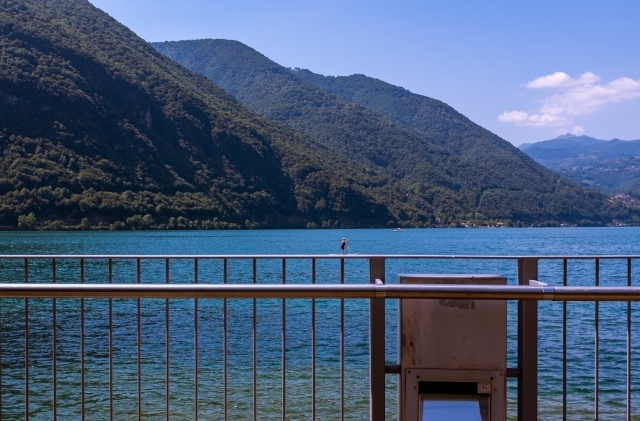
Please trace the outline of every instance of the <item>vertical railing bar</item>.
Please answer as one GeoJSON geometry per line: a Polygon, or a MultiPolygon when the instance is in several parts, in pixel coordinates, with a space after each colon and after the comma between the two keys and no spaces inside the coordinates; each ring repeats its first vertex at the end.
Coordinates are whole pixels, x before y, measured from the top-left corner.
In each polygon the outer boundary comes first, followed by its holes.
{"type": "MultiPolygon", "coordinates": [[[[52,404],[53,414],[53,420],[57,421],[57,299],[53,297],[52,302],[52,344],[53,342],[52,351],[52,373],[53,377],[52,381],[53,389],[53,400],[52,404]]],[[[57,283],[57,270],[56,259],[52,258],[52,283],[57,283]]]]}
{"type": "MultiPolygon", "coordinates": [[[[370,386],[369,401],[370,415],[369,419],[372,421],[385,421],[385,397],[386,393],[385,386],[385,328],[386,324],[385,317],[385,299],[369,299],[369,374],[370,386]]],[[[369,258],[369,283],[374,284],[380,281],[385,282],[385,257],[369,258]]]]}
{"type": "MultiPolygon", "coordinates": [[[[81,325],[80,338],[80,358],[81,380],[81,420],[85,421],[85,298],[80,298],[80,321],[81,325]]],[[[83,285],[85,282],[85,262],[84,258],[80,258],[80,281],[83,285]]]]}
{"type": "MultiPolygon", "coordinates": [[[[345,337],[345,306],[344,299],[340,299],[340,304],[340,419],[344,421],[344,413],[345,401],[344,397],[345,387],[345,337]]],[[[340,283],[345,284],[345,258],[340,259],[341,264],[340,273],[340,283]]]]}
{"type": "MultiPolygon", "coordinates": [[[[223,398],[224,420],[227,421],[228,417],[228,382],[227,339],[228,307],[227,298],[223,298],[223,303],[223,398]]],[[[228,279],[228,261],[225,257],[223,260],[223,283],[227,285],[228,279]]]]}
{"type": "MultiPolygon", "coordinates": [[[[3,406],[2,393],[2,345],[3,337],[2,314],[2,299],[0,299],[0,421],[2,420],[2,410],[3,406]]],[[[0,269],[1,271],[1,267],[0,265],[0,269]]]]}
{"type": "MultiPolygon", "coordinates": [[[[632,380],[631,376],[632,364],[632,334],[631,302],[627,302],[627,365],[626,369],[627,385],[626,398],[627,414],[626,421],[631,421],[632,414],[631,403],[631,398],[632,380]]],[[[632,263],[631,259],[627,259],[627,286],[632,287],[632,263]]]]}
{"type": "MultiPolygon", "coordinates": [[[[257,302],[255,298],[252,301],[253,308],[252,325],[252,347],[253,355],[252,359],[253,379],[253,417],[254,421],[258,420],[257,419],[257,302]]],[[[252,280],[253,284],[257,284],[257,261],[254,257],[252,260],[252,280]]]]}
{"type": "MultiPolygon", "coordinates": [[[[166,338],[165,349],[165,393],[166,399],[165,406],[166,420],[168,421],[170,418],[170,352],[170,336],[169,299],[165,298],[165,334],[166,338]]],[[[169,270],[170,270],[168,257],[165,261],[165,283],[169,285],[169,270]]]]}
{"type": "MultiPolygon", "coordinates": [[[[25,297],[24,301],[25,317],[25,356],[24,360],[25,364],[25,420],[29,420],[29,387],[30,389],[29,380],[29,299],[25,297]]],[[[28,260],[26,257],[24,260],[24,275],[25,283],[29,283],[29,275],[28,260]]]]}
{"type": "MultiPolygon", "coordinates": [[[[138,401],[137,405],[138,415],[138,420],[142,420],[142,384],[141,345],[141,327],[141,300],[139,297],[137,300],[137,395],[138,401]]],[[[139,284],[141,283],[141,260],[139,257],[136,261],[136,270],[137,274],[136,279],[136,283],[139,284]]]]}
{"type": "MultiPolygon", "coordinates": [[[[631,363],[631,303],[627,301],[627,355],[627,420],[631,415],[631,381],[630,377],[631,363]]],[[[599,415],[599,303],[595,302],[595,416],[599,415]]],[[[563,304],[563,403],[563,419],[566,419],[567,361],[567,305],[566,300],[563,304]]],[[[110,307],[109,322],[110,330],[109,334],[110,376],[110,411],[113,418],[113,351],[112,299],[109,299],[110,307]]],[[[313,350],[312,367],[313,371],[312,376],[314,398],[312,412],[315,417],[315,299],[312,299],[312,324],[313,328],[312,337],[313,350]]],[[[286,326],[286,303],[283,298],[283,391],[286,386],[286,326]]],[[[54,345],[54,397],[57,389],[56,382],[57,373],[55,369],[57,365],[56,357],[55,340],[57,328],[55,319],[53,327],[54,345]]],[[[595,285],[600,286],[600,259],[595,258],[595,285]]],[[[256,418],[257,409],[255,395],[257,374],[255,361],[254,362],[254,418],[256,418]]],[[[563,259],[563,285],[567,285],[567,259],[563,259]]],[[[627,259],[628,268],[627,269],[628,285],[631,285],[631,259],[627,259]]],[[[169,299],[167,299],[167,345],[169,337],[169,299]]],[[[257,306],[254,298],[254,333],[257,332],[256,327],[257,306]]],[[[112,283],[112,259],[109,259],[109,282],[112,283]]],[[[28,282],[28,259],[25,259],[25,282],[28,282]]],[[[341,283],[344,283],[344,261],[342,261],[341,274],[341,283]]],[[[286,276],[285,272],[286,262],[283,258],[283,283],[285,283],[286,276]]],[[[312,277],[315,284],[315,258],[312,262],[313,269],[312,277]]],[[[344,336],[344,321],[341,313],[341,331],[344,336]]],[[[55,308],[57,299],[53,299],[54,312],[52,317],[57,318],[55,308]]],[[[169,399],[169,377],[167,373],[167,399],[169,399]]],[[[283,414],[286,408],[285,396],[283,392],[283,414]]],[[[256,347],[254,338],[254,359],[257,360],[256,347]]],[[[196,371],[196,398],[198,393],[197,369],[196,371]]],[[[25,330],[29,328],[29,322],[27,313],[25,330]]],[[[344,348],[341,348],[341,365],[343,362],[344,348]]],[[[55,280],[56,260],[53,260],[55,280]]],[[[56,400],[54,399],[54,418],[56,417],[55,408],[56,400]]],[[[254,284],[255,282],[255,267],[256,263],[254,258],[254,284]]],[[[169,354],[167,354],[167,368],[169,365],[169,354]]],[[[28,310],[29,303],[25,302],[26,309],[28,310]]],[[[197,267],[199,259],[194,259],[197,267]]],[[[345,301],[341,300],[341,308],[345,301]]],[[[26,359],[30,350],[26,349],[27,354],[26,359]]],[[[196,330],[198,321],[196,316],[196,330]]],[[[199,364],[196,357],[196,366],[199,364]]],[[[342,389],[344,383],[340,383],[342,389]]],[[[341,371],[341,382],[343,375],[341,371]]],[[[26,382],[30,381],[26,377],[26,382]]],[[[167,258],[167,267],[169,263],[167,258]]],[[[196,399],[196,408],[198,404],[196,399]]],[[[341,396],[341,400],[345,397],[341,396]]]]}
{"type": "MultiPolygon", "coordinates": [[[[194,300],[194,373],[194,417],[195,421],[198,421],[199,403],[199,381],[198,377],[199,367],[199,301],[197,297],[194,300]]],[[[199,277],[199,261],[196,257],[194,260],[194,283],[198,285],[199,277]]]]}
{"type": "MultiPolygon", "coordinates": [[[[108,301],[109,309],[109,318],[108,322],[109,328],[109,336],[108,340],[109,354],[109,412],[110,420],[113,420],[114,416],[113,393],[113,299],[109,297],[108,301]]],[[[113,283],[113,259],[109,257],[108,262],[108,283],[111,284],[113,283]]]]}
{"type": "MultiPolygon", "coordinates": [[[[282,389],[282,421],[286,421],[286,300],[284,297],[282,300],[282,351],[281,355],[282,375],[281,385],[282,389]]],[[[286,259],[282,258],[282,283],[285,284],[286,282],[286,259]]]]}
{"type": "MultiPolygon", "coordinates": [[[[311,321],[311,329],[312,335],[311,339],[312,357],[312,403],[312,420],[315,421],[316,417],[316,300],[317,299],[313,298],[311,304],[312,304],[311,321]]],[[[316,284],[316,260],[314,257],[312,260],[312,284],[316,284]]]]}
{"type": "MultiPolygon", "coordinates": [[[[599,419],[599,303],[597,300],[595,303],[594,319],[595,341],[595,391],[594,395],[595,401],[594,419],[597,420],[599,419]]],[[[600,260],[596,258],[595,261],[595,285],[597,288],[600,284],[600,260]]]]}
{"type": "MultiPolygon", "coordinates": [[[[566,421],[567,417],[567,301],[563,301],[563,328],[562,332],[563,350],[563,421],[566,421]]],[[[567,259],[563,259],[563,286],[567,286],[568,280],[568,264],[567,259]]]]}
{"type": "MultiPolygon", "coordinates": [[[[517,324],[518,354],[518,367],[520,371],[517,390],[518,416],[518,421],[538,421],[538,415],[538,302],[533,300],[519,300],[517,304],[518,308],[517,324]]],[[[518,285],[529,285],[531,280],[538,280],[538,258],[518,258],[518,285]]]]}

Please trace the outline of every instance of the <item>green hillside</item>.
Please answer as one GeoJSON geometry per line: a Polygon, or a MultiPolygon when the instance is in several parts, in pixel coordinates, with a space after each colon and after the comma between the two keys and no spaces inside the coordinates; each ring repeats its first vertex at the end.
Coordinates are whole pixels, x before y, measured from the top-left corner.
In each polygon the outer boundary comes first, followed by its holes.
{"type": "MultiPolygon", "coordinates": [[[[410,124],[383,111],[385,107],[394,108],[397,103],[389,99],[408,91],[368,78],[364,80],[383,84],[387,88],[375,102],[383,105],[377,108],[366,102],[333,90],[317,81],[323,77],[307,72],[285,68],[239,42],[222,39],[153,43],[156,49],[190,69],[203,74],[252,109],[271,119],[282,122],[302,131],[342,156],[357,159],[397,180],[407,191],[407,201],[419,205],[420,200],[429,203],[424,213],[452,222],[464,220],[505,220],[531,223],[576,222],[605,223],[613,217],[624,217],[626,210],[613,210],[604,195],[583,189],[540,165],[508,143],[473,123],[441,102],[411,94],[424,100],[427,105],[413,112],[411,119],[417,122],[424,121],[422,126],[410,124]]],[[[423,223],[423,216],[402,215],[400,219],[423,223]]],[[[413,105],[409,104],[405,110],[396,110],[398,115],[404,115],[413,105]]]]}
{"type": "Polygon", "coordinates": [[[154,227],[183,228],[245,226],[304,226],[308,223],[365,226],[384,224],[399,217],[401,205],[390,196],[402,193],[386,175],[339,156],[296,130],[270,121],[253,112],[205,78],[190,71],[156,52],[153,47],[85,0],[0,0],[0,224],[6,227],[43,228],[79,227],[144,228],[154,227]]]}
{"type": "Polygon", "coordinates": [[[296,69],[299,76],[314,84],[386,117],[406,128],[422,133],[442,146],[462,157],[480,165],[488,165],[501,173],[516,175],[519,189],[536,189],[535,185],[548,182],[553,176],[536,164],[525,154],[508,142],[473,122],[450,106],[441,101],[413,93],[403,88],[364,75],[340,76],[336,77],[319,75],[308,70],[296,69]]]}

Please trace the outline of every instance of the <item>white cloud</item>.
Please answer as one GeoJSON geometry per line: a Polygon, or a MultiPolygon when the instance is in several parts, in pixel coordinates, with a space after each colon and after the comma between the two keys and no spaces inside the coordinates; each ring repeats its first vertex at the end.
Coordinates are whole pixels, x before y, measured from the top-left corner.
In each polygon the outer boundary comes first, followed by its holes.
{"type": "Polygon", "coordinates": [[[526,121],[528,119],[528,115],[526,112],[518,111],[513,111],[509,112],[505,112],[498,116],[498,120],[502,122],[506,122],[517,123],[526,121]]]}
{"type": "Polygon", "coordinates": [[[504,112],[497,117],[500,122],[513,123],[517,125],[522,125],[536,127],[555,126],[564,125],[568,123],[567,119],[561,116],[548,113],[529,113],[521,111],[512,111],[508,112],[504,112]]]}
{"type": "MultiPolygon", "coordinates": [[[[640,80],[624,77],[605,83],[600,83],[600,77],[590,72],[583,73],[576,80],[563,72],[557,72],[552,74],[537,78],[527,83],[527,88],[534,89],[552,89],[556,93],[543,99],[538,108],[528,112],[522,111],[505,111],[497,117],[500,122],[511,123],[522,126],[541,127],[571,125],[573,117],[597,112],[610,104],[640,98],[640,80]]],[[[584,129],[581,125],[573,127],[582,133],[584,129]]]]}
{"type": "Polygon", "coordinates": [[[583,126],[574,126],[570,131],[570,133],[576,135],[580,135],[584,134],[584,130],[585,131],[583,126]]]}
{"type": "Polygon", "coordinates": [[[600,77],[590,72],[583,73],[578,79],[573,79],[567,74],[563,72],[556,72],[553,74],[540,77],[533,80],[527,83],[527,88],[539,89],[544,88],[555,88],[562,87],[579,86],[588,84],[592,84],[599,81],[600,77]]]}

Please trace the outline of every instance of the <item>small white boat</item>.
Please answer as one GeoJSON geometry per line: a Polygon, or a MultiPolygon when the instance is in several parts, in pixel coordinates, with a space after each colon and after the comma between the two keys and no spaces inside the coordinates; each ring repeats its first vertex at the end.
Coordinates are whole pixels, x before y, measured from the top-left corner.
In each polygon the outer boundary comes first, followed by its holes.
{"type": "Polygon", "coordinates": [[[391,231],[396,232],[405,232],[405,230],[401,228],[395,228],[391,231]]]}

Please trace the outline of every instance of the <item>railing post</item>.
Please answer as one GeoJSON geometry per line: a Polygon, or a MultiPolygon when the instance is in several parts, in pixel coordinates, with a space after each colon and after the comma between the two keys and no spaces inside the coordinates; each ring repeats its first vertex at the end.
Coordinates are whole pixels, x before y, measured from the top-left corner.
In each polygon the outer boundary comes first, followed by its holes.
{"type": "MultiPolygon", "coordinates": [[[[370,411],[370,421],[385,421],[385,299],[370,299],[370,411]]],[[[384,282],[385,276],[385,259],[381,257],[370,258],[370,283],[375,284],[377,279],[384,282]]]]}
{"type": "MultiPolygon", "coordinates": [[[[538,302],[531,300],[518,300],[518,366],[520,373],[518,380],[518,421],[537,421],[538,379],[538,302]]],[[[529,285],[529,280],[538,280],[538,259],[532,258],[518,259],[518,285],[529,285]]]]}

